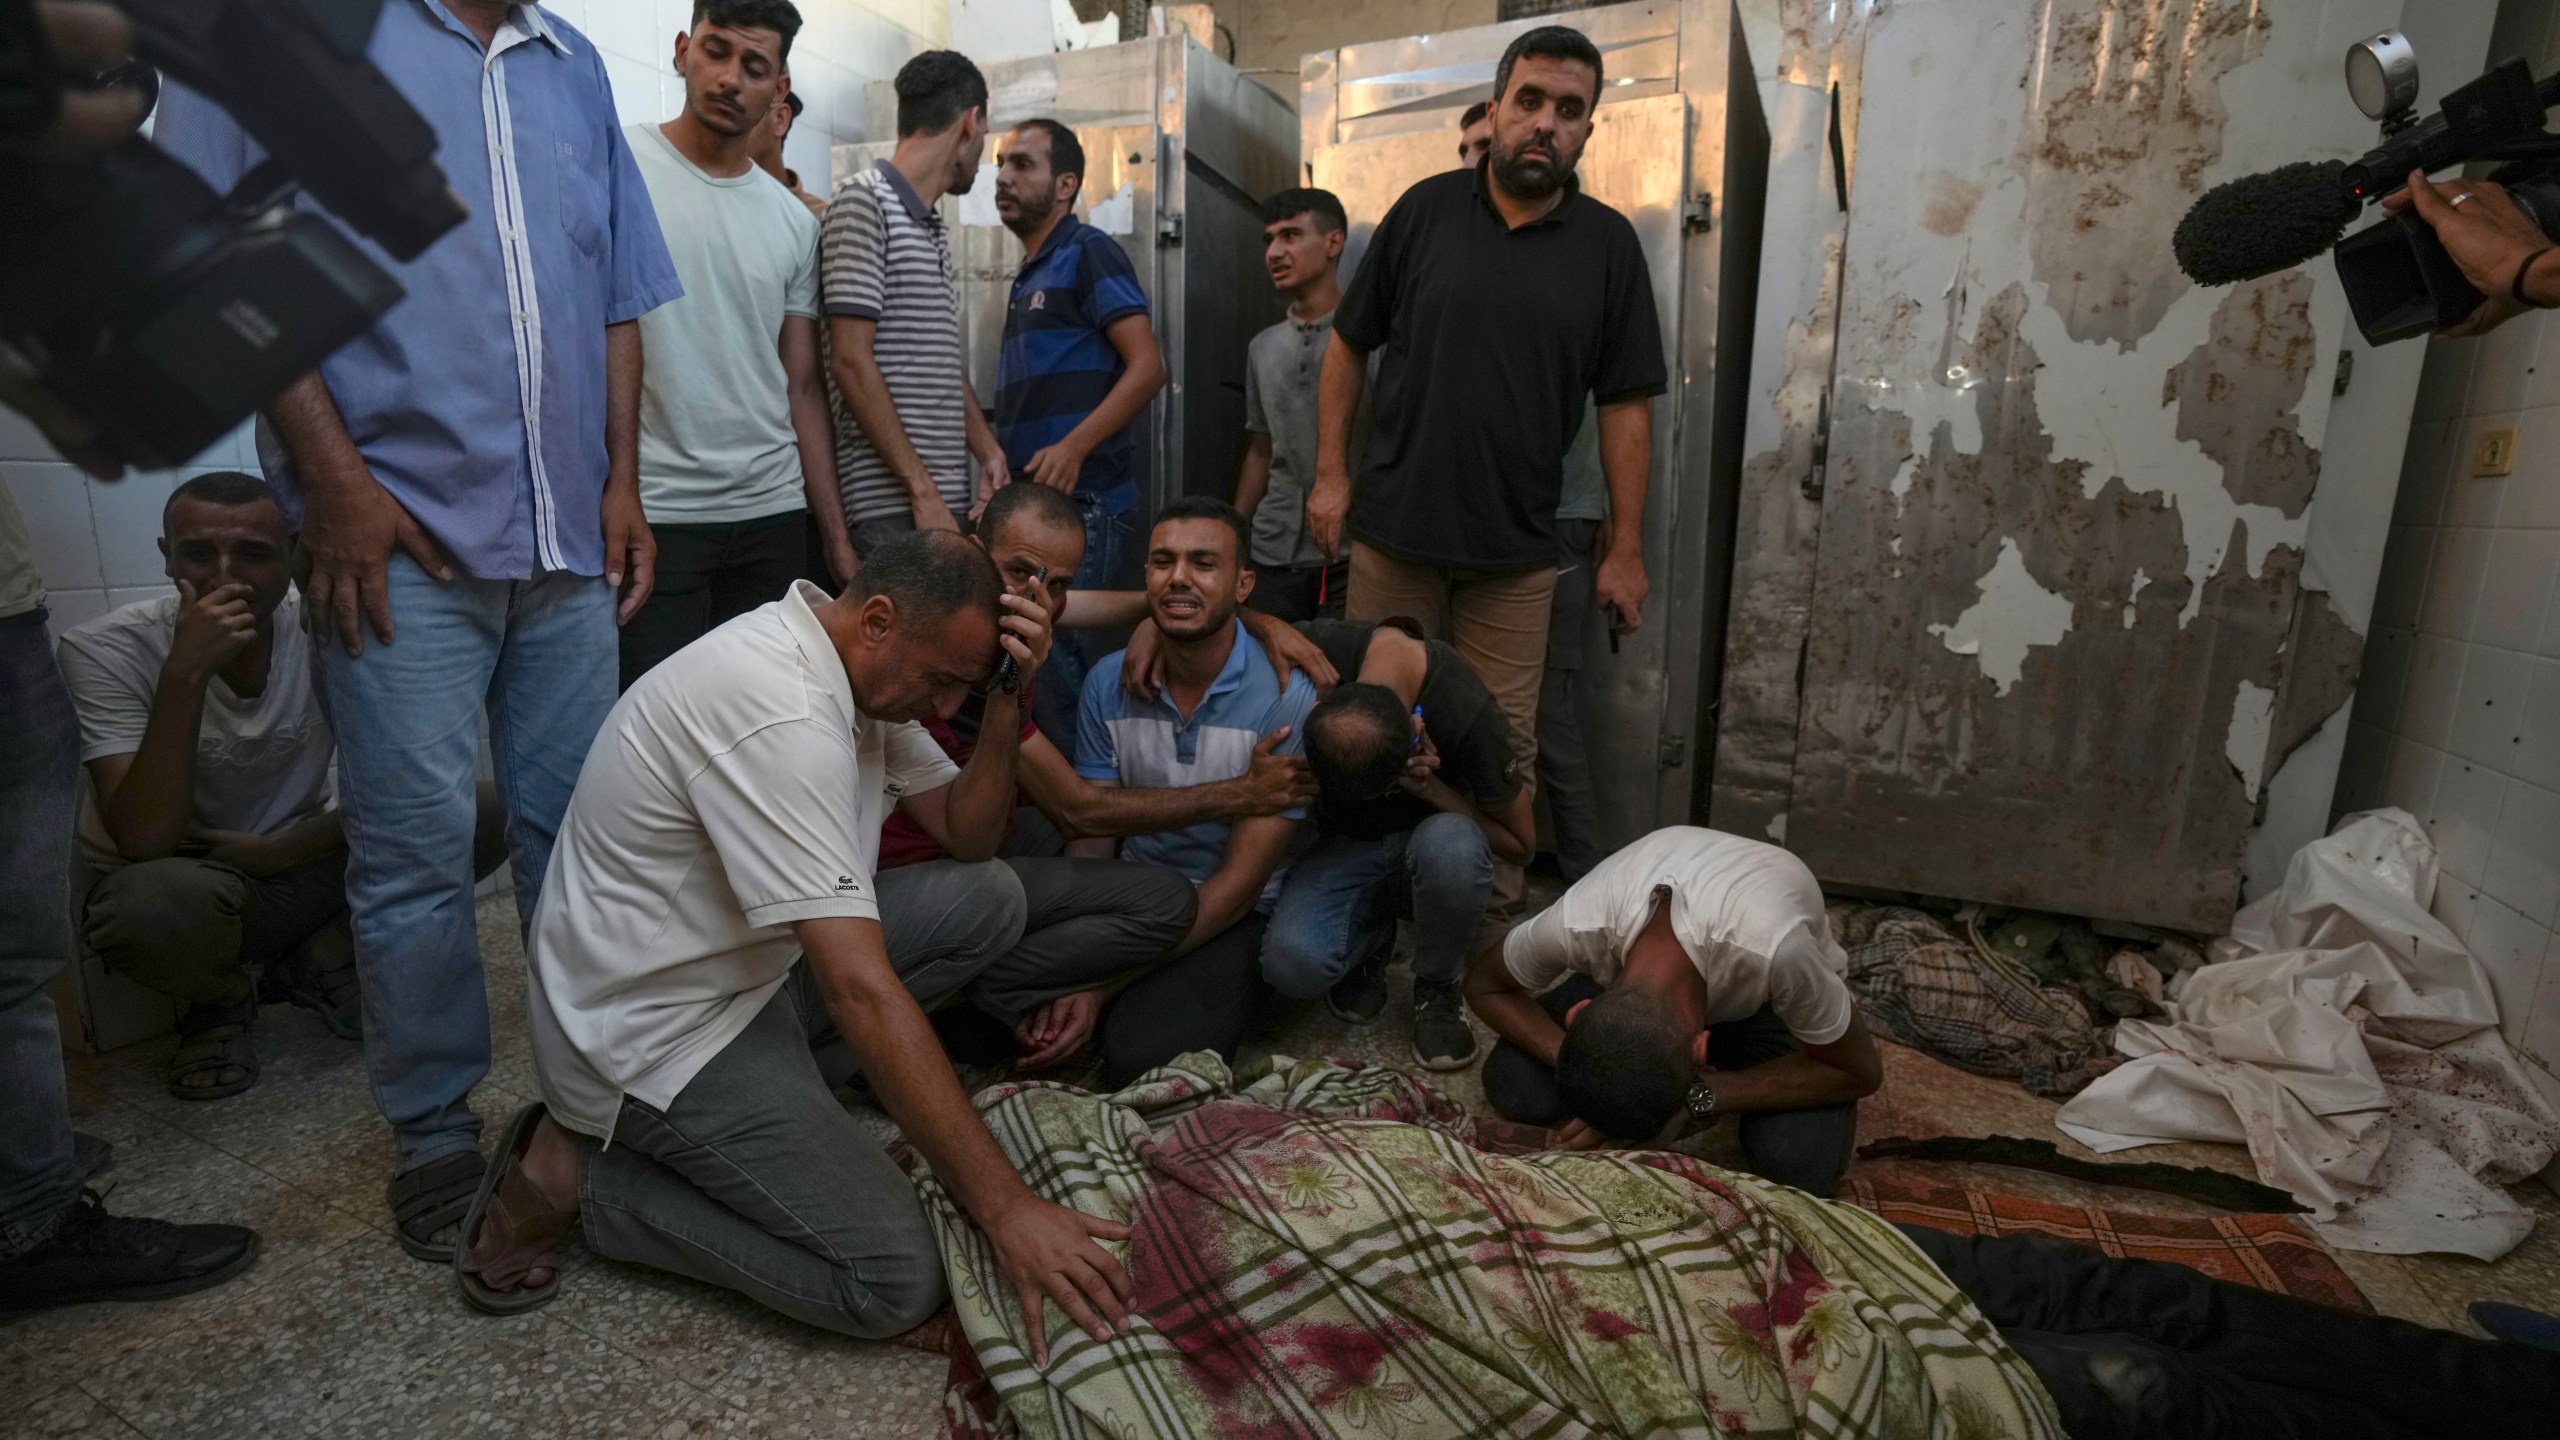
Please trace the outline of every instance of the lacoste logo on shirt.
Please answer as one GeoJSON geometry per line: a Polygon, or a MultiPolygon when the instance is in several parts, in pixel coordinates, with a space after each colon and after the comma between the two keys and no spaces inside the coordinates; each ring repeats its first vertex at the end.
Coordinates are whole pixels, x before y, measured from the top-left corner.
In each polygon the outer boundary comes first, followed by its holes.
{"type": "Polygon", "coordinates": [[[835,888],[840,892],[849,892],[858,893],[862,887],[853,877],[840,875],[837,879],[835,888]]]}

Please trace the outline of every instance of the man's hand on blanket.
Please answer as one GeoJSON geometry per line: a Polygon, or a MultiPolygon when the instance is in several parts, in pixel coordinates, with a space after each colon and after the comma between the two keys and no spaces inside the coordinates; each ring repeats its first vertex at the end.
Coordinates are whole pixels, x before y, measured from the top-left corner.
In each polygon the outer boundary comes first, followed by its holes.
{"type": "Polygon", "coordinates": [[[1063,1061],[1083,1049],[1091,1035],[1100,1006],[1099,992],[1085,991],[1057,997],[1023,1016],[1015,1025],[1015,1035],[1021,1052],[1015,1068],[1026,1071],[1038,1070],[1063,1061]]]}
{"type": "Polygon", "coordinates": [[[1046,1367],[1048,1359],[1042,1298],[1054,1299],[1096,1342],[1107,1342],[1115,1330],[1125,1331],[1127,1306],[1135,1289],[1123,1266],[1095,1240],[1126,1240],[1132,1231],[1126,1225],[1046,1202],[1024,1189],[1018,1202],[983,1225],[1016,1292],[1023,1313],[1035,1365],[1046,1367]]]}
{"type": "Polygon", "coordinates": [[[1584,1151],[1602,1148],[1609,1144],[1606,1136],[1579,1118],[1572,1118],[1555,1131],[1551,1145],[1551,1149],[1567,1151],[1584,1151]]]}

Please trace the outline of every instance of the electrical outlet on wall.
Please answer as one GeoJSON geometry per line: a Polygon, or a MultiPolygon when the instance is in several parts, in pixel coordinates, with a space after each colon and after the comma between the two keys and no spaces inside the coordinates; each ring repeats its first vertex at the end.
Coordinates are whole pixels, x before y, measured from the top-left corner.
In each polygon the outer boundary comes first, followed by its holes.
{"type": "Polygon", "coordinates": [[[2519,432],[2514,426],[2481,431],[2476,444],[2470,473],[2476,477],[2508,476],[2514,469],[2519,432]]]}

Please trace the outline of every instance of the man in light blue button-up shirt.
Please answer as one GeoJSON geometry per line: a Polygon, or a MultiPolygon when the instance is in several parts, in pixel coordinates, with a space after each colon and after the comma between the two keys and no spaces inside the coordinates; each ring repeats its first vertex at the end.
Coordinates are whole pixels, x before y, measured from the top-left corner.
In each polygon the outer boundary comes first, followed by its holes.
{"type": "MultiPolygon", "coordinates": [[[[348,879],[375,1096],[402,1152],[388,1195],[402,1244],[421,1259],[442,1260],[482,1169],[468,1093],[489,1069],[490,1042],[472,906],[473,795],[484,717],[508,824],[520,916],[530,916],[572,785],[617,689],[616,608],[626,618],[647,597],[654,554],[637,493],[638,317],[682,293],[645,189],[620,130],[602,58],[584,35],[545,11],[501,0],[387,0],[367,53],[439,135],[438,159],[472,218],[406,265],[357,239],[404,287],[407,298],[278,400],[260,424],[260,454],[311,559],[305,608],[334,642],[314,647],[322,695],[340,742],[338,784],[350,855],[348,879]]],[[[225,189],[261,157],[234,123],[198,96],[170,88],[155,133],[164,146],[225,189]]]]}

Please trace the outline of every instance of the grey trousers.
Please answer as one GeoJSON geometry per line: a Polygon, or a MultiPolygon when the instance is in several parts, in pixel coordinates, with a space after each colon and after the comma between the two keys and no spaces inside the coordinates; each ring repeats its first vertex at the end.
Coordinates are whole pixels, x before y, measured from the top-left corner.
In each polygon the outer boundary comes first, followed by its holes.
{"type": "MultiPolygon", "coordinates": [[[[660,1268],[732,1289],[808,1324],[862,1338],[883,1338],[915,1327],[944,1302],[940,1256],[911,1182],[838,1103],[832,1088],[851,1061],[804,961],[751,1023],[663,1110],[626,1097],[612,1144],[589,1153],[581,1178],[580,1209],[589,1243],[598,1254],[660,1268]]],[[[1003,863],[944,861],[883,872],[876,877],[891,962],[911,993],[927,1007],[969,985],[1020,939],[1024,912],[1021,885],[1003,863]]]]}
{"type": "MultiPolygon", "coordinates": [[[[1855,1141],[1856,1105],[1844,1104],[1798,1110],[1747,1112],[1738,1118],[1739,1138],[1749,1170],[1761,1177],[1828,1198],[1849,1161],[1855,1141]]],[[[1523,1123],[1552,1126],[1571,1118],[1559,1092],[1553,1070],[1510,1042],[1502,1041],[1488,1057],[1481,1075],[1489,1103],[1502,1116],[1523,1123]]],[[[1745,1019],[1711,1027],[1709,1061],[1720,1070],[1746,1069],[1802,1049],[1772,1008],[1767,1006],[1745,1019]]],[[[1599,994],[1599,986],[1577,974],[1539,1000],[1560,1023],[1574,1004],[1599,994]]]]}

